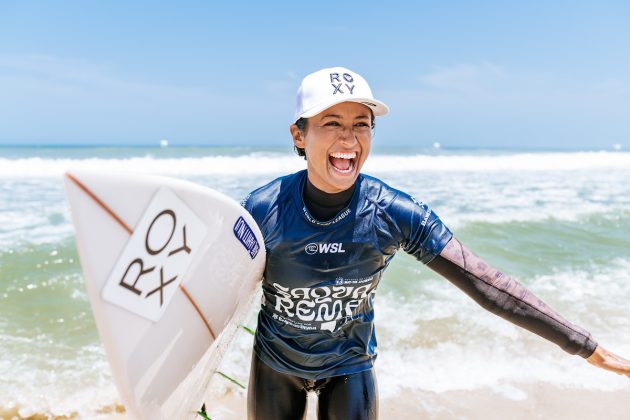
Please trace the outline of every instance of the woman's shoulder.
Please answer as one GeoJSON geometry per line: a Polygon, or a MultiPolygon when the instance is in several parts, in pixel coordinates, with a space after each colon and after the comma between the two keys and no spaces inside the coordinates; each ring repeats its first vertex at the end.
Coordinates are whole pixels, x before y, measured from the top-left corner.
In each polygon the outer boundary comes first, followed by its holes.
{"type": "Polygon", "coordinates": [[[379,205],[380,206],[388,206],[400,199],[404,199],[411,196],[396,188],[391,186],[382,180],[373,176],[365,174],[361,174],[362,178],[363,186],[365,190],[366,197],[369,201],[379,205]]]}
{"type": "Polygon", "coordinates": [[[272,206],[280,200],[290,195],[292,188],[300,179],[304,171],[300,171],[295,173],[279,177],[262,186],[257,188],[251,192],[242,200],[241,205],[256,218],[258,216],[262,216],[267,213],[272,206]]]}
{"type": "Polygon", "coordinates": [[[406,192],[391,186],[378,178],[368,175],[362,174],[367,202],[379,207],[392,218],[403,217],[407,218],[409,214],[419,213],[424,213],[430,210],[428,205],[422,201],[417,199],[412,195],[406,192]]]}

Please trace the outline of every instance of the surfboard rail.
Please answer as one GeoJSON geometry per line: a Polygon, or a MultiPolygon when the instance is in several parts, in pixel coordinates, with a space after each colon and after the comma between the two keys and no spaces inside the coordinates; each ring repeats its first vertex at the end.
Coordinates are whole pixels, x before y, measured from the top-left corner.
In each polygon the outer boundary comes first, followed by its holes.
{"type": "Polygon", "coordinates": [[[69,170],[64,176],[66,193],[76,233],[76,241],[87,290],[100,336],[105,348],[115,382],[127,410],[132,417],[142,419],[196,418],[212,376],[251,304],[264,270],[265,250],[262,235],[254,220],[236,201],[217,191],[188,181],[165,177],[135,174],[69,170]]]}

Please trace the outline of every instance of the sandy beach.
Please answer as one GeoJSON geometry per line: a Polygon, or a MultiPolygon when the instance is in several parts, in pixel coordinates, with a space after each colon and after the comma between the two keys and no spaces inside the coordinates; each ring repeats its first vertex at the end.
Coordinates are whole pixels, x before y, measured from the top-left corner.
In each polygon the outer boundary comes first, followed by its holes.
{"type": "MultiPolygon", "coordinates": [[[[630,419],[630,400],[626,391],[607,392],[576,389],[563,389],[545,383],[513,385],[520,391],[510,398],[496,393],[490,390],[458,391],[450,391],[441,393],[406,390],[394,398],[381,399],[379,410],[381,419],[395,420],[442,419],[524,420],[528,419],[581,420],[600,419],[615,420],[630,419]]],[[[234,420],[246,418],[246,393],[238,390],[218,399],[216,405],[207,409],[213,420],[234,420]]],[[[307,420],[316,420],[315,397],[310,395],[307,420]]]]}
{"type": "MultiPolygon", "coordinates": [[[[447,420],[453,419],[514,420],[544,419],[563,420],[622,420],[630,418],[630,402],[627,391],[616,391],[610,392],[575,389],[562,389],[546,383],[513,385],[518,391],[510,398],[496,393],[491,390],[451,391],[441,393],[404,390],[394,398],[380,399],[379,415],[381,419],[394,420],[413,420],[424,419],[447,420]]],[[[213,420],[246,420],[246,391],[230,389],[225,395],[216,398],[214,406],[208,407],[208,413],[213,420]]],[[[129,416],[125,414],[122,406],[108,407],[111,412],[100,412],[105,420],[130,420],[129,416]]],[[[41,420],[50,418],[42,415],[23,417],[18,416],[16,412],[5,411],[0,413],[3,419],[18,419],[41,420]]],[[[309,397],[307,420],[316,420],[316,396],[312,393],[309,397]]],[[[54,417],[54,420],[70,419],[79,417],[54,417]]]]}

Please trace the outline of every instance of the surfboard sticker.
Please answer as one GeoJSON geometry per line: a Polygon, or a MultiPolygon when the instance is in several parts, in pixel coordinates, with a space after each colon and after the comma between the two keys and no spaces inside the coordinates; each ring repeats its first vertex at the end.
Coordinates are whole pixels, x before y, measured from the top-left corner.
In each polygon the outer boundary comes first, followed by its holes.
{"type": "Polygon", "coordinates": [[[258,253],[260,246],[252,229],[243,218],[244,217],[239,216],[233,228],[233,232],[236,237],[246,249],[252,259],[254,259],[258,253]]]}
{"type": "Polygon", "coordinates": [[[195,255],[207,232],[207,227],[182,200],[167,188],[160,188],[151,200],[112,271],[102,291],[102,298],[106,301],[155,322],[161,318],[180,285],[195,255]]]}

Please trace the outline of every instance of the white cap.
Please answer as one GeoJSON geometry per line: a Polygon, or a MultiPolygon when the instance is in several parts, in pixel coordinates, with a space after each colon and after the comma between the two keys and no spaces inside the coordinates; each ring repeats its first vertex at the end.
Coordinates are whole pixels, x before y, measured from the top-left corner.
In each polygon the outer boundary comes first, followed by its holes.
{"type": "Polygon", "coordinates": [[[344,67],[324,68],[308,75],[304,78],[298,90],[295,117],[295,122],[300,118],[308,118],[316,115],[328,108],[339,103],[349,101],[360,103],[371,108],[375,116],[382,116],[389,112],[388,106],[374,98],[367,82],[362,76],[344,67]]]}

